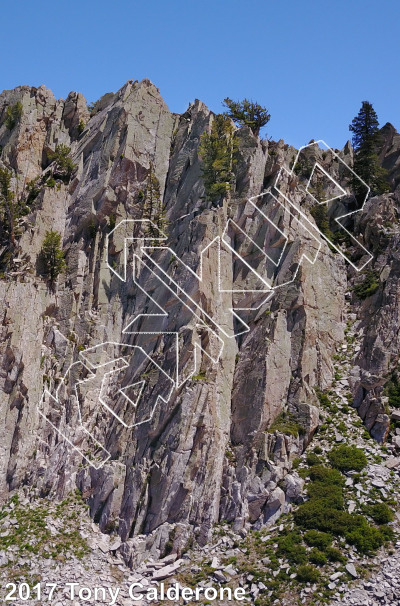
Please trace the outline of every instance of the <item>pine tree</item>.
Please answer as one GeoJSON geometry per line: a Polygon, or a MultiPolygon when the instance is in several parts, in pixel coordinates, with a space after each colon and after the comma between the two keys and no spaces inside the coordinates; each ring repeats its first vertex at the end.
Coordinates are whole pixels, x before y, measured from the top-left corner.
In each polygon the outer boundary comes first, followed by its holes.
{"type": "Polygon", "coordinates": [[[202,161],[202,175],[205,187],[206,195],[210,201],[214,202],[224,197],[232,190],[234,182],[234,174],[233,170],[236,162],[235,154],[237,147],[235,137],[235,131],[231,121],[228,117],[222,114],[219,114],[214,117],[211,127],[210,133],[205,132],[201,136],[199,150],[199,154],[202,161]]]}
{"type": "MultiPolygon", "coordinates": [[[[365,183],[371,187],[372,193],[377,194],[383,193],[390,188],[386,180],[387,171],[380,166],[377,153],[380,141],[379,127],[379,123],[377,115],[371,103],[367,101],[363,101],[360,111],[349,126],[350,131],[353,132],[352,140],[354,151],[354,171],[365,183]]],[[[362,189],[356,179],[355,184],[356,193],[362,189]]]]}
{"type": "Polygon", "coordinates": [[[9,106],[7,107],[5,124],[8,129],[12,130],[16,124],[18,124],[22,116],[23,112],[23,108],[22,103],[18,101],[15,105],[9,106]]]}
{"type": "Polygon", "coordinates": [[[48,279],[51,285],[53,286],[58,276],[63,270],[65,266],[64,254],[61,247],[61,234],[52,230],[50,231],[46,231],[45,237],[40,255],[43,268],[43,273],[48,279]]]}
{"type": "Polygon", "coordinates": [[[266,125],[269,121],[271,116],[266,109],[257,103],[247,99],[236,102],[227,97],[222,104],[230,110],[223,115],[225,115],[230,118],[237,124],[244,126],[249,126],[255,135],[259,135],[260,129],[266,125]]]}
{"type": "Polygon", "coordinates": [[[6,168],[0,167],[0,213],[1,225],[3,229],[7,234],[10,244],[15,245],[15,224],[17,212],[17,205],[14,194],[11,190],[11,184],[12,172],[6,168]]]}
{"type": "Polygon", "coordinates": [[[76,166],[73,162],[71,155],[71,148],[64,144],[58,144],[54,152],[52,151],[48,152],[48,158],[50,162],[54,162],[55,166],[53,171],[53,175],[58,177],[63,178],[69,181],[76,166]]]}

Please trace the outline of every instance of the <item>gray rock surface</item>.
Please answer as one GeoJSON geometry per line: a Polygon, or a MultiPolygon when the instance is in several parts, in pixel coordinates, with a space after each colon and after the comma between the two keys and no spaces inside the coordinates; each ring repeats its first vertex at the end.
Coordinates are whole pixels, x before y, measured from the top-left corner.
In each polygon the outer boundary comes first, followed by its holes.
{"type": "MultiPolygon", "coordinates": [[[[297,151],[285,144],[258,140],[247,127],[237,130],[238,145],[235,189],[225,199],[210,203],[205,194],[198,151],[201,134],[211,127],[212,113],[197,99],[183,115],[172,114],[151,81],[128,82],[116,93],[105,96],[90,116],[83,96],[72,92],[66,100],[56,100],[49,89],[23,86],[0,94],[0,129],[1,161],[14,170],[13,186],[16,196],[25,195],[28,182],[48,172],[48,155],[59,144],[69,145],[76,168],[69,183],[59,180],[55,188],[42,185],[29,213],[20,220],[17,249],[0,280],[2,311],[0,330],[0,495],[3,502],[20,486],[31,485],[39,495],[62,499],[78,486],[103,534],[96,547],[106,556],[118,552],[130,569],[138,569],[147,557],[157,561],[172,550],[175,559],[191,544],[206,545],[216,524],[227,521],[238,535],[274,522],[303,498],[303,481],[291,467],[311,441],[321,422],[316,387],[326,390],[334,384],[344,406],[349,396],[371,436],[393,448],[382,470],[398,472],[400,435],[390,435],[390,419],[398,421],[398,412],[390,410],[385,389],[388,377],[397,369],[400,328],[398,287],[400,231],[398,225],[400,137],[389,124],[383,130],[382,162],[389,167],[393,192],[369,200],[355,221],[354,229],[368,250],[374,251],[373,269],[379,282],[378,290],[365,300],[357,299],[352,286],[362,278],[323,242],[315,264],[306,262],[295,272],[307,242],[289,209],[266,194],[261,200],[263,212],[287,234],[289,245],[274,279],[280,286],[270,301],[263,303],[260,293],[248,294],[255,276],[226,245],[222,252],[221,279],[225,288],[218,291],[214,259],[203,265],[205,279],[199,282],[180,260],[194,272],[200,271],[201,251],[222,233],[230,219],[236,230],[229,236],[241,253],[263,277],[271,271],[270,265],[240,235],[244,229],[260,250],[268,244],[263,221],[249,200],[273,185],[280,166],[289,166],[297,151]],[[124,238],[133,236],[130,227],[109,233],[121,221],[144,218],[149,175],[157,178],[168,223],[168,241],[173,255],[153,251],[153,259],[167,267],[169,272],[218,324],[233,332],[236,323],[228,309],[241,301],[246,310],[239,314],[250,330],[235,339],[225,338],[223,355],[215,365],[204,352],[216,347],[211,331],[197,325],[183,304],[148,271],[140,274],[145,288],[170,315],[155,332],[177,332],[186,349],[178,372],[189,373],[196,344],[205,345],[199,355],[197,374],[154,411],[150,421],[133,428],[119,423],[110,410],[99,406],[99,383],[79,385],[79,399],[73,395],[73,375],[66,382],[65,407],[59,412],[49,396],[43,403],[45,414],[53,417],[82,452],[90,452],[91,444],[79,424],[79,405],[87,425],[111,455],[101,469],[94,469],[39,413],[38,404],[46,387],[52,393],[83,350],[105,343],[96,353],[103,364],[119,355],[113,343],[141,347],[171,375],[173,371],[172,337],[166,335],[150,338],[123,332],[138,312],[156,313],[158,306],[137,289],[132,275],[132,254],[143,260],[143,252],[134,244],[129,248],[127,280],[117,278],[123,264],[124,238]],[[51,289],[37,270],[45,232],[51,229],[61,233],[67,268],[51,289]],[[358,340],[345,376],[335,382],[332,353],[346,354],[353,338],[358,340]],[[4,123],[6,107],[19,101],[24,108],[20,123],[10,131],[4,123]],[[281,419],[290,417],[297,428],[286,432],[281,419]],[[353,314],[351,330],[345,333],[347,314],[353,314]]],[[[125,353],[128,363],[117,379],[125,386],[133,382],[136,362],[125,353]]],[[[178,559],[153,572],[156,581],[176,572],[178,559]]],[[[167,389],[168,383],[160,372],[148,382],[150,391],[167,389]]],[[[132,414],[122,394],[111,400],[121,416],[132,414]]],[[[385,489],[384,471],[374,470],[371,482],[377,489],[385,489]]],[[[136,412],[138,419],[148,418],[150,410],[140,403],[136,412]]],[[[348,145],[341,154],[348,160],[352,154],[348,145]]],[[[106,371],[99,369],[94,382],[102,380],[106,371]]],[[[300,190],[293,190],[298,203],[302,199],[300,190]]],[[[338,428],[337,443],[345,438],[338,428]]],[[[213,566],[221,577],[230,575],[213,566]]],[[[8,249],[0,250],[1,264],[8,249]]],[[[142,329],[151,324],[141,318],[142,329]]],[[[254,584],[253,597],[261,588],[254,584]]]]}

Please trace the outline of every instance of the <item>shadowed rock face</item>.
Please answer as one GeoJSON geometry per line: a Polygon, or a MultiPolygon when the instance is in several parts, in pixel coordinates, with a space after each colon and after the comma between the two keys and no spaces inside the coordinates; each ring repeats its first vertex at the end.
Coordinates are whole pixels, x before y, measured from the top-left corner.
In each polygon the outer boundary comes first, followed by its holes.
{"type": "MultiPolygon", "coordinates": [[[[139,283],[152,298],[147,300],[133,278],[133,251],[138,265],[144,254],[136,242],[128,252],[126,281],[108,268],[107,261],[119,270],[123,261],[124,238],[132,235],[131,223],[111,234],[112,228],[123,220],[140,219],[146,214],[145,194],[151,172],[158,182],[168,222],[166,244],[174,253],[153,252],[153,258],[218,325],[233,333],[236,324],[230,310],[239,295],[224,291],[247,290],[255,282],[251,270],[227,247],[221,250],[221,280],[225,289],[218,291],[217,260],[210,248],[202,282],[192,272],[200,272],[201,251],[223,232],[229,219],[239,228],[232,240],[260,274],[265,273],[265,259],[240,240],[241,228],[262,248],[266,227],[250,200],[271,185],[280,166],[290,166],[296,151],[283,143],[262,142],[246,128],[239,129],[235,192],[214,205],[206,199],[198,153],[200,137],[212,120],[211,112],[198,100],[182,115],[172,114],[151,81],[127,82],[121,90],[104,98],[90,117],[81,94],[71,93],[66,100],[56,101],[49,89],[22,87],[0,94],[0,142],[3,162],[15,171],[13,186],[17,195],[46,168],[48,152],[61,143],[70,146],[77,167],[70,182],[42,188],[30,211],[23,219],[15,257],[20,259],[0,282],[1,303],[0,350],[1,357],[0,488],[2,497],[25,482],[37,487],[39,494],[52,492],[61,496],[78,485],[101,529],[118,528],[126,561],[134,563],[150,550],[155,556],[164,553],[168,542],[179,552],[192,536],[204,544],[213,525],[223,518],[239,529],[249,522],[258,526],[278,516],[301,494],[301,480],[287,475],[293,461],[312,438],[319,422],[315,386],[325,389],[332,385],[333,357],[344,337],[348,268],[340,255],[334,254],[324,242],[314,265],[306,262],[295,272],[304,244],[295,219],[283,206],[279,210],[267,196],[262,202],[263,211],[288,235],[288,246],[275,280],[282,285],[268,302],[264,302],[261,293],[244,296],[251,309],[239,314],[250,330],[235,338],[223,337],[224,352],[216,364],[207,356],[217,347],[214,332],[198,324],[192,311],[147,268],[142,271],[139,283]],[[83,350],[98,345],[99,365],[122,355],[128,363],[111,381],[110,406],[126,419],[132,411],[117,389],[133,383],[137,373],[132,346],[141,346],[168,375],[174,374],[173,338],[160,332],[179,332],[181,358],[178,370],[184,378],[192,367],[195,344],[201,343],[196,376],[173,391],[168,401],[157,405],[151,420],[135,427],[124,426],[98,401],[99,387],[88,383],[73,390],[68,377],[61,414],[65,430],[82,453],[89,449],[86,434],[79,429],[79,412],[111,457],[100,469],[93,469],[40,415],[37,408],[45,386],[52,393],[83,350]],[[62,233],[67,268],[52,291],[35,271],[46,229],[62,233]],[[169,312],[168,319],[157,320],[156,335],[138,335],[123,331],[139,313],[157,313],[157,304],[169,312]],[[285,410],[302,430],[296,435],[266,431],[285,410]],[[21,122],[10,131],[4,123],[7,107],[19,101],[23,107],[21,122]]],[[[378,292],[360,304],[348,293],[359,319],[362,340],[350,386],[361,416],[376,439],[385,439],[389,420],[384,408],[383,385],[397,363],[399,346],[398,279],[398,230],[384,225],[398,220],[398,191],[370,200],[356,221],[356,231],[368,249],[375,252],[374,267],[381,283],[378,292]]],[[[397,133],[385,126],[386,147],[382,152],[395,188],[399,148],[397,133]]],[[[168,380],[162,373],[146,368],[148,397],[168,388],[168,380]]],[[[149,415],[145,400],[135,411],[141,421],[149,415]]],[[[150,332],[147,319],[140,319],[141,332],[150,332]]],[[[349,272],[349,281],[360,280],[354,271],[349,272]]]]}

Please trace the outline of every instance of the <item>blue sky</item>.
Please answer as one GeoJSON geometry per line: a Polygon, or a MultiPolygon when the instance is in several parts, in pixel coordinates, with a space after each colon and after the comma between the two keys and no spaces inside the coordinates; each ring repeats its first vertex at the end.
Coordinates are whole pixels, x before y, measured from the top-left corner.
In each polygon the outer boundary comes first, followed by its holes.
{"type": "Polygon", "coordinates": [[[372,101],[382,125],[389,120],[400,130],[399,91],[400,36],[399,31],[400,4],[398,0],[289,0],[285,2],[278,0],[149,0],[81,1],[15,0],[2,5],[2,57],[0,89],[8,89],[21,84],[49,86],[57,97],[65,97],[72,90],[81,91],[90,102],[107,92],[117,90],[129,79],[149,78],[158,86],[171,111],[183,112],[194,98],[200,98],[215,112],[221,111],[221,101],[226,95],[234,99],[251,98],[266,106],[272,115],[266,134],[274,139],[282,139],[298,147],[312,139],[322,138],[332,147],[342,147],[350,136],[348,125],[365,99],[372,101]]]}

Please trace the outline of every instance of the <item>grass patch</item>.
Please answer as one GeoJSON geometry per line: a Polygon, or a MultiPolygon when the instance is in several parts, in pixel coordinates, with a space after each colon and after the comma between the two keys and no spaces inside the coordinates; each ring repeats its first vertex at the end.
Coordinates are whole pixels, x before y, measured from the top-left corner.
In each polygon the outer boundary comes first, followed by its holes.
{"type": "Polygon", "coordinates": [[[204,371],[199,371],[198,373],[192,376],[192,379],[195,380],[206,380],[206,372],[204,371]]]}
{"type": "Polygon", "coordinates": [[[277,431],[286,435],[291,435],[297,437],[300,435],[304,435],[305,431],[304,427],[298,423],[296,417],[292,413],[286,412],[282,412],[275,420],[272,424],[266,431],[269,433],[273,433],[277,431]]]}
{"type": "Polygon", "coordinates": [[[315,392],[319,401],[320,405],[324,408],[325,408],[331,412],[334,413],[338,412],[338,408],[336,404],[331,401],[327,393],[324,392],[318,388],[315,388],[315,392]]]}
{"type": "Polygon", "coordinates": [[[13,521],[8,528],[8,532],[0,536],[0,551],[12,551],[12,547],[17,547],[17,557],[40,558],[59,560],[69,559],[74,556],[81,559],[90,551],[88,544],[81,536],[77,527],[77,521],[82,512],[82,502],[77,494],[73,494],[55,507],[50,507],[50,502],[44,499],[27,506],[20,505],[18,497],[14,497],[0,512],[0,519],[4,520],[8,518],[13,521]],[[63,524],[59,529],[51,528],[51,523],[53,519],[62,520],[63,524]],[[9,507],[12,502],[14,507],[10,512],[9,507]]]}

